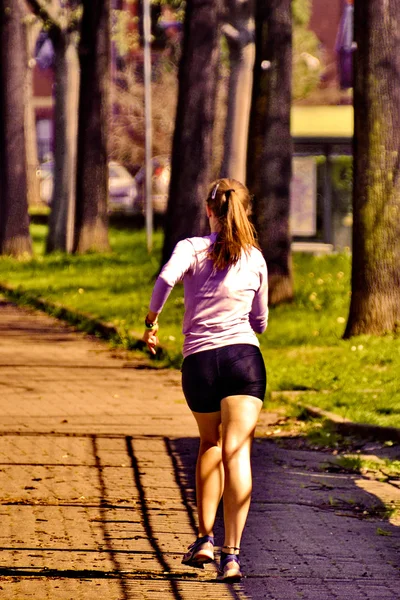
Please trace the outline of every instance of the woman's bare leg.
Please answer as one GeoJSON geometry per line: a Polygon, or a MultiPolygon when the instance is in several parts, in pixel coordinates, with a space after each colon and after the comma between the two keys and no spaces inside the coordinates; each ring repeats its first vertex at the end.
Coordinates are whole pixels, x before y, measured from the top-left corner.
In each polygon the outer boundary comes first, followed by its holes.
{"type": "Polygon", "coordinates": [[[255,429],[263,401],[251,396],[230,396],[222,400],[221,405],[222,437],[222,455],[225,477],[225,487],[223,495],[225,535],[224,542],[224,547],[239,548],[250,505],[252,486],[252,478],[250,458],[251,447],[255,429]]]}
{"type": "Polygon", "coordinates": [[[222,496],[224,484],[224,474],[222,462],[221,441],[220,432],[221,416],[221,412],[205,413],[192,412],[195,418],[199,429],[200,441],[200,446],[197,460],[196,471],[196,493],[199,524],[199,537],[207,535],[213,535],[213,530],[217,509],[222,496]]]}

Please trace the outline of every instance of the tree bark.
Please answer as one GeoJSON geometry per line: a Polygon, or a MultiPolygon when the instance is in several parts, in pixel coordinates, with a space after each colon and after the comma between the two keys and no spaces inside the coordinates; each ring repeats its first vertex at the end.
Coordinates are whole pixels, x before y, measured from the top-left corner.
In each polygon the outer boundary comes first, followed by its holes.
{"type": "MultiPolygon", "coordinates": [[[[26,144],[27,168],[28,206],[40,203],[40,181],[37,175],[37,171],[39,162],[38,157],[35,110],[33,103],[33,69],[35,62],[33,56],[34,48],[40,32],[41,26],[38,21],[34,22],[24,20],[24,30],[26,39],[27,57],[27,66],[25,84],[25,138],[26,144]]],[[[29,15],[28,11],[25,6],[24,16],[29,15]]]]}
{"type": "Polygon", "coordinates": [[[32,252],[31,240],[29,232],[29,224],[27,194],[26,150],[24,124],[24,106],[26,71],[26,43],[22,22],[23,14],[20,0],[0,0],[0,253],[18,257],[32,252]]]}
{"type": "Polygon", "coordinates": [[[259,242],[268,266],[269,274],[269,291],[271,305],[293,299],[293,289],[291,255],[291,240],[289,224],[290,202],[290,186],[292,163],[292,143],[290,126],[292,54],[292,33],[291,0],[256,0],[256,53],[252,103],[248,149],[248,171],[247,184],[255,196],[253,208],[255,225],[258,232],[259,242]]]}
{"type": "Polygon", "coordinates": [[[69,235],[69,228],[73,230],[73,226],[75,214],[76,194],[77,125],[78,117],[79,83],[79,61],[77,47],[76,33],[58,30],[54,30],[52,36],[55,53],[55,156],[54,184],[49,223],[49,232],[47,240],[47,252],[58,250],[71,252],[73,244],[73,233],[69,235]]]}
{"type": "Polygon", "coordinates": [[[79,0],[71,0],[62,3],[58,0],[47,2],[43,0],[27,0],[35,15],[45,23],[48,29],[48,34],[53,44],[55,55],[55,109],[54,113],[55,133],[54,181],[49,224],[49,232],[46,245],[46,252],[57,250],[72,252],[74,240],[76,193],[77,128],[79,91],[79,62],[77,46],[78,26],[73,19],[73,12],[79,6],[79,0]]]}
{"type": "Polygon", "coordinates": [[[370,0],[355,1],[355,41],[357,45],[355,60],[354,106],[355,112],[354,145],[352,292],[349,316],[344,337],[363,334],[379,335],[398,330],[400,326],[400,97],[400,0],[381,2],[370,0]]]}
{"type": "Polygon", "coordinates": [[[84,0],[79,51],[81,70],[81,81],[79,101],[76,217],[74,251],[78,252],[95,251],[105,251],[109,250],[107,209],[108,193],[108,163],[107,130],[109,102],[110,56],[110,17],[109,0],[84,0]]]}
{"type": "Polygon", "coordinates": [[[224,140],[224,156],[221,171],[221,177],[230,177],[245,183],[246,179],[247,146],[252,90],[254,61],[255,57],[254,30],[254,0],[241,1],[235,0],[227,0],[227,13],[228,21],[223,27],[223,32],[227,40],[229,51],[230,66],[228,88],[228,104],[224,140]]]}
{"type": "Polygon", "coordinates": [[[222,0],[193,0],[187,4],[185,18],[183,48],[179,71],[179,92],[172,152],[171,177],[168,205],[165,223],[165,234],[162,258],[162,264],[168,260],[176,243],[189,236],[204,235],[206,227],[205,201],[211,174],[212,139],[215,111],[217,82],[218,78],[219,30],[222,0]]]}

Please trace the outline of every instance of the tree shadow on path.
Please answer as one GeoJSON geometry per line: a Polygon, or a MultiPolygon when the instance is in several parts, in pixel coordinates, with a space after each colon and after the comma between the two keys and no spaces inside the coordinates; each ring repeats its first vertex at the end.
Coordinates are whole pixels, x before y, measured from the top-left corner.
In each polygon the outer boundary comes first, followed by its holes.
{"type": "MultiPolygon", "coordinates": [[[[276,600],[384,600],[398,600],[400,596],[400,528],[391,523],[387,506],[376,495],[364,489],[367,480],[360,475],[334,471],[329,464],[330,454],[309,450],[291,450],[280,447],[279,440],[274,441],[256,437],[253,450],[253,493],[251,509],[242,542],[241,562],[246,576],[240,585],[232,586],[242,598],[276,600]]],[[[174,465],[177,481],[194,530],[196,526],[195,509],[194,470],[198,446],[198,440],[187,438],[166,441],[174,465]]],[[[217,545],[221,544],[223,536],[222,511],[218,513],[215,531],[217,545]]]]}

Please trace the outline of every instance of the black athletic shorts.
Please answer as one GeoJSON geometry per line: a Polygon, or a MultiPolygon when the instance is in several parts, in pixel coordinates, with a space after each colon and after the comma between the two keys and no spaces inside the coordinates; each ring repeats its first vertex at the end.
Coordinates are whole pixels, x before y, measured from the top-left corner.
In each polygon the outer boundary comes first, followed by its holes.
{"type": "Polygon", "coordinates": [[[184,394],[189,407],[194,412],[208,413],[220,411],[220,404],[222,399],[228,396],[241,395],[255,396],[263,401],[266,389],[266,371],[262,355],[258,347],[250,344],[235,344],[191,354],[184,359],[182,367],[182,385],[184,394]]]}

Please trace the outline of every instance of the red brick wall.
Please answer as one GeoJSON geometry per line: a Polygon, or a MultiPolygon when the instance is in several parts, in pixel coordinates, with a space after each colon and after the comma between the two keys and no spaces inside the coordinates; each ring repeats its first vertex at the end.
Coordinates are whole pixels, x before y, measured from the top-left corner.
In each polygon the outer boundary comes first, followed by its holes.
{"type": "Polygon", "coordinates": [[[344,4],[344,0],[312,0],[312,14],[309,27],[317,36],[321,42],[325,56],[324,56],[327,68],[325,78],[327,83],[336,80],[336,63],[335,44],[340,20],[344,4]]]}
{"type": "Polygon", "coordinates": [[[53,69],[42,69],[37,66],[34,68],[33,81],[33,92],[34,96],[52,96],[53,74],[53,69]]]}

